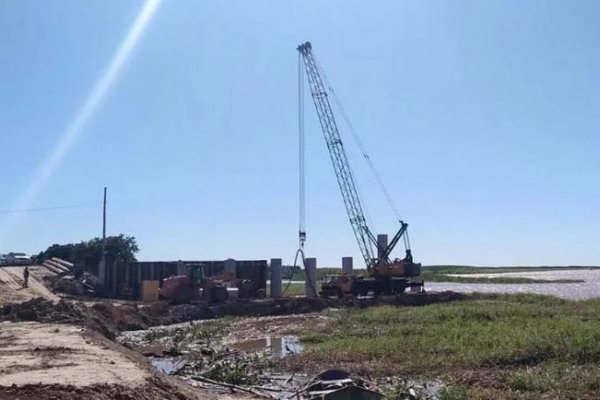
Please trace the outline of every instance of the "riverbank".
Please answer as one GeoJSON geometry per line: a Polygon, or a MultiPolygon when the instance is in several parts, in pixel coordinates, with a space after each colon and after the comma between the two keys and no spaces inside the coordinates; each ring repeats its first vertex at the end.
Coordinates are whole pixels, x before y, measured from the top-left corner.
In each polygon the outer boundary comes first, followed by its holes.
{"type": "Polygon", "coordinates": [[[457,399],[525,399],[560,398],[596,399],[600,384],[600,304],[599,300],[569,301],[546,296],[477,294],[464,301],[452,303],[413,308],[383,306],[360,310],[348,309],[328,314],[330,318],[324,326],[305,331],[299,336],[305,349],[303,354],[283,360],[274,366],[288,370],[310,372],[332,365],[375,378],[398,376],[417,381],[440,380],[452,387],[457,399]]]}
{"type": "Polygon", "coordinates": [[[554,398],[595,399],[600,386],[600,300],[572,301],[546,296],[475,294],[458,301],[413,307],[390,305],[374,305],[365,308],[342,306],[302,315],[270,316],[255,318],[231,317],[122,335],[121,341],[131,348],[158,360],[166,360],[167,367],[176,369],[176,375],[186,382],[193,376],[201,376],[238,385],[259,387],[274,376],[293,377],[299,381],[329,368],[343,369],[357,375],[366,377],[388,392],[388,399],[407,391],[409,387],[435,387],[432,399],[510,399],[521,400],[554,398]]]}
{"type": "MultiPolygon", "coordinates": [[[[329,368],[341,368],[370,380],[396,400],[410,388],[427,388],[428,392],[417,399],[551,399],[558,398],[593,399],[600,385],[600,300],[572,301],[549,296],[438,292],[431,291],[434,285],[467,285],[435,282],[426,285],[429,293],[373,298],[316,299],[294,298],[240,301],[223,304],[192,304],[170,305],[164,302],[144,303],[115,300],[88,299],[84,301],[48,298],[40,298],[17,304],[12,296],[0,310],[0,322],[4,320],[0,344],[10,350],[0,361],[0,398],[81,398],[101,399],[106,393],[125,393],[131,399],[175,398],[186,399],[223,397],[234,391],[245,398],[277,396],[282,398],[298,389],[317,373],[329,368]]],[[[547,284],[497,285],[493,288],[544,288],[547,284]]],[[[585,279],[593,282],[600,270],[564,270],[589,275],[585,279]]],[[[563,270],[536,271],[541,279],[552,278],[563,270]]],[[[563,290],[581,284],[554,284],[563,290]]]]}

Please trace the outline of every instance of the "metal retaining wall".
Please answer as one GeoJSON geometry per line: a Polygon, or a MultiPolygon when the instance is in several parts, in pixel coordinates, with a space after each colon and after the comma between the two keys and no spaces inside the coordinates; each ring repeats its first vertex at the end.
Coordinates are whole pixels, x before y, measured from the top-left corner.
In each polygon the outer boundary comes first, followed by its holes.
{"type": "MultiPolygon", "coordinates": [[[[202,264],[206,266],[206,276],[213,276],[222,273],[225,267],[225,261],[184,261],[169,261],[124,263],[106,264],[105,282],[101,282],[105,295],[110,297],[138,299],[141,282],[145,280],[161,280],[170,276],[181,274],[186,264],[202,264]]],[[[266,260],[234,260],[236,265],[236,278],[241,279],[249,279],[256,283],[256,288],[266,290],[268,265],[266,260]]]]}

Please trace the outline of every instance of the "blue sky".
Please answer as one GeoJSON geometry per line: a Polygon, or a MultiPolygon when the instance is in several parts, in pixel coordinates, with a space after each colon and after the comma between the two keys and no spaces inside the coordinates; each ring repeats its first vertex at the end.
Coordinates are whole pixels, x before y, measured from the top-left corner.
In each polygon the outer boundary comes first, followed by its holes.
{"type": "MultiPolygon", "coordinates": [[[[1,162],[0,231],[4,235],[0,251],[38,252],[51,244],[84,240],[101,234],[101,188],[109,186],[109,234],[127,233],[138,237],[141,259],[292,258],[297,246],[297,44],[309,40],[407,223],[415,258],[426,264],[445,263],[493,265],[522,264],[599,264],[600,129],[600,6],[597,2],[521,1],[251,1],[162,1],[99,104],[60,163],[44,181],[25,208],[20,201],[87,100],[145,5],[143,1],[0,1],[0,136],[1,162]],[[15,210],[82,205],[76,208],[19,212],[15,210]]],[[[306,99],[308,252],[323,266],[336,265],[342,255],[359,256],[310,99],[306,99]]],[[[342,132],[375,232],[391,232],[397,227],[392,214],[349,135],[342,132]]]]}

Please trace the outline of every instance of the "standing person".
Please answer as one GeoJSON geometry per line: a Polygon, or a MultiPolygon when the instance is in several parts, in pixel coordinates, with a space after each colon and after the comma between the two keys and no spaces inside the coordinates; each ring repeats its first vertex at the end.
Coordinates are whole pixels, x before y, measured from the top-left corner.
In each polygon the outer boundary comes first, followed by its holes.
{"type": "Polygon", "coordinates": [[[26,266],[23,273],[23,288],[27,288],[28,287],[29,271],[28,266],[26,266]]]}

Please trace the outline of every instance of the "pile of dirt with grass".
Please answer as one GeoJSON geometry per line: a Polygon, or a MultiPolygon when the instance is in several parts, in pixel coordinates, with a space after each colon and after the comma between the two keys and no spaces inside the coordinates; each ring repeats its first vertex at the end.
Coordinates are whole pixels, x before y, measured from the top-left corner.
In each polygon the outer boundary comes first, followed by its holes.
{"type": "Polygon", "coordinates": [[[50,385],[32,385],[4,387],[0,387],[0,400],[8,399],[31,400],[53,400],[57,399],[66,400],[77,400],[81,399],[96,400],[109,400],[113,399],[126,400],[192,400],[202,398],[187,389],[177,386],[158,378],[150,378],[145,386],[132,387],[120,385],[97,385],[80,387],[76,386],[56,384],[50,385]]]}
{"type": "Polygon", "coordinates": [[[188,321],[196,319],[212,318],[216,315],[206,306],[183,305],[171,306],[167,303],[159,302],[150,305],[126,304],[114,304],[110,302],[100,302],[90,306],[80,302],[75,302],[63,299],[55,303],[42,298],[36,298],[25,302],[6,305],[0,308],[0,321],[34,321],[48,323],[72,323],[85,326],[101,333],[110,339],[114,339],[120,331],[147,329],[152,326],[163,325],[188,321]]]}
{"type": "Polygon", "coordinates": [[[21,303],[11,304],[0,307],[0,321],[10,321],[14,322],[25,321],[34,321],[44,323],[69,323],[84,326],[101,333],[106,337],[112,340],[116,337],[119,331],[118,325],[113,321],[99,314],[96,310],[90,309],[83,305],[62,299],[56,303],[40,297],[21,303]]]}
{"type": "Polygon", "coordinates": [[[82,314],[76,305],[67,301],[61,300],[57,303],[39,297],[20,303],[10,304],[0,307],[0,320],[5,321],[27,321],[50,322],[73,322],[73,320],[78,320],[82,318],[82,314]]]}
{"type": "Polygon", "coordinates": [[[352,297],[341,299],[327,299],[291,298],[228,302],[221,304],[210,304],[204,303],[171,305],[166,302],[157,302],[149,304],[124,303],[116,303],[109,301],[102,301],[91,305],[63,299],[55,303],[42,298],[37,298],[21,303],[7,305],[0,308],[0,321],[30,321],[80,324],[101,333],[113,341],[120,331],[144,330],[153,326],[166,325],[202,319],[209,319],[226,316],[249,316],[253,317],[301,314],[321,311],[326,308],[344,307],[361,308],[384,304],[407,306],[414,306],[462,300],[467,296],[453,292],[441,292],[412,295],[359,299],[352,297]]]}

